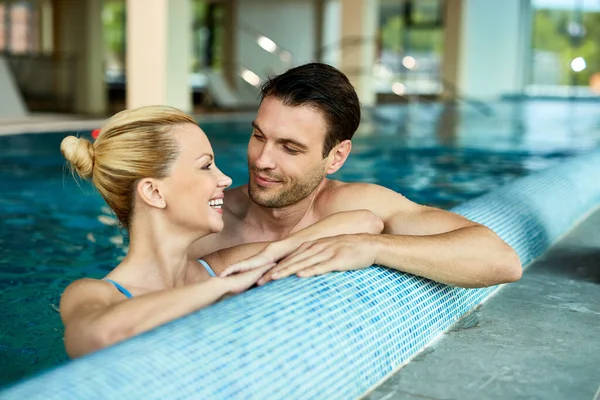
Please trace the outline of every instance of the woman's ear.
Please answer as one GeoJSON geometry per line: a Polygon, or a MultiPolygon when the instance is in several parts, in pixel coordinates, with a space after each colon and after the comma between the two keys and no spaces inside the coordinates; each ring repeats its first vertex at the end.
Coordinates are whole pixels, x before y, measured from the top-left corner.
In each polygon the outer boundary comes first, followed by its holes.
{"type": "Polygon", "coordinates": [[[150,178],[144,178],[139,181],[137,185],[137,193],[140,198],[143,202],[149,206],[157,208],[166,208],[166,201],[164,196],[160,188],[160,184],[157,180],[150,178]]]}

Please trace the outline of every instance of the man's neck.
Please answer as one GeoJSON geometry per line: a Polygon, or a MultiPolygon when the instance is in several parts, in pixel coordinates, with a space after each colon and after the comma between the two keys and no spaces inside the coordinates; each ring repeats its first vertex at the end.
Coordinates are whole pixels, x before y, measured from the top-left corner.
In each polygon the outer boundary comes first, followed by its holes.
{"type": "Polygon", "coordinates": [[[268,208],[259,205],[250,200],[250,202],[247,213],[244,219],[246,224],[253,227],[265,233],[271,233],[278,238],[282,238],[297,230],[303,228],[306,218],[311,219],[314,213],[315,201],[322,189],[327,184],[325,179],[309,196],[299,202],[289,206],[280,208],[268,208]]]}

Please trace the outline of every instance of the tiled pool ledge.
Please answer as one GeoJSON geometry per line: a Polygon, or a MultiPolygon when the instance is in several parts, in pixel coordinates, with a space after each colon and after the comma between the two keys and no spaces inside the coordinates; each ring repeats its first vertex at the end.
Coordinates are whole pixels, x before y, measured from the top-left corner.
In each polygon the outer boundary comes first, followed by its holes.
{"type": "MultiPolygon", "coordinates": [[[[1,393],[1,399],[197,398],[224,399],[356,399],[405,363],[463,315],[490,295],[496,289],[463,289],[450,287],[378,267],[361,271],[331,274],[307,280],[288,278],[231,298],[129,341],[70,363],[23,382],[1,393]]],[[[600,181],[596,173],[600,168],[600,151],[575,158],[560,165],[515,181],[500,189],[456,207],[455,211],[492,228],[518,252],[524,265],[529,264],[600,203],[600,181]]]]}

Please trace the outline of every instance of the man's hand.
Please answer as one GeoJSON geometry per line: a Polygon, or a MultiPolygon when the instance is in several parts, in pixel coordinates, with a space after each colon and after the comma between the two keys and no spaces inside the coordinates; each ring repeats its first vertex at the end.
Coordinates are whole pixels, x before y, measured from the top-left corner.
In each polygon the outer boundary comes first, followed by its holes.
{"type": "Polygon", "coordinates": [[[380,234],[384,227],[382,219],[369,210],[353,210],[335,213],[321,219],[313,224],[282,239],[268,244],[264,243],[248,243],[219,251],[203,257],[211,265],[216,265],[221,271],[220,276],[224,277],[236,273],[266,266],[278,262],[297,250],[302,243],[321,238],[347,234],[380,234]]]}
{"type": "Polygon", "coordinates": [[[300,277],[310,277],[336,271],[356,270],[368,267],[374,264],[376,249],[372,242],[372,236],[368,234],[354,234],[324,238],[304,243],[295,251],[283,259],[259,280],[257,284],[261,285],[273,280],[282,279],[295,273],[300,277]]]}

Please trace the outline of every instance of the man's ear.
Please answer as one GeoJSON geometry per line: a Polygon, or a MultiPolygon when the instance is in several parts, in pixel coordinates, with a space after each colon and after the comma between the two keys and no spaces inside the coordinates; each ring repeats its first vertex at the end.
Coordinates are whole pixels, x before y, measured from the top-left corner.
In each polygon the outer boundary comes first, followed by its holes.
{"type": "Polygon", "coordinates": [[[159,186],[160,186],[158,181],[154,179],[150,178],[144,178],[139,181],[136,187],[137,194],[142,201],[146,204],[151,207],[160,208],[166,208],[166,201],[164,196],[159,186]]]}
{"type": "Polygon", "coordinates": [[[328,158],[328,163],[327,174],[332,174],[338,171],[342,167],[349,155],[352,148],[352,144],[351,140],[344,140],[335,146],[330,152],[328,158]]]}

